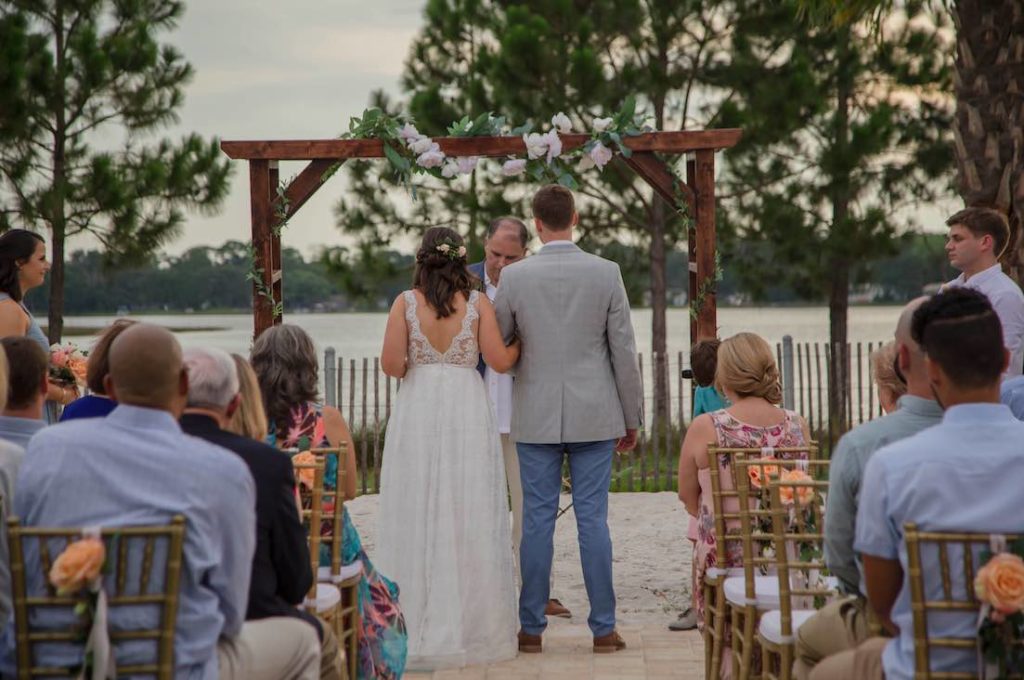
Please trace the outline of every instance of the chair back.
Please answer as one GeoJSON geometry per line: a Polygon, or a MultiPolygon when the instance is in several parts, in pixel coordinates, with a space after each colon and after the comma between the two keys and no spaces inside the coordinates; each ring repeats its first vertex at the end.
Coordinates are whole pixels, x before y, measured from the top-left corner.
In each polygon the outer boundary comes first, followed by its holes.
{"type": "Polygon", "coordinates": [[[739,483],[736,462],[754,458],[763,458],[771,456],[781,456],[785,459],[806,459],[816,457],[815,446],[763,448],[738,448],[709,445],[707,451],[712,492],[712,503],[714,527],[717,544],[718,568],[724,570],[728,568],[730,554],[743,554],[742,519],[740,514],[739,483]]]}
{"type": "Polygon", "coordinates": [[[321,516],[329,530],[321,532],[321,543],[330,542],[330,572],[332,576],[339,575],[342,566],[343,522],[345,491],[345,482],[349,473],[346,464],[347,445],[343,441],[338,447],[311,448],[311,453],[324,462],[325,470],[324,486],[322,494],[322,507],[321,516]],[[327,461],[330,455],[336,456],[337,463],[336,472],[333,479],[326,477],[327,461]]]}
{"type": "MultiPolygon", "coordinates": [[[[324,471],[325,463],[322,457],[316,457],[311,461],[307,462],[298,460],[298,456],[292,456],[292,463],[296,477],[300,485],[304,482],[311,487],[309,491],[311,502],[308,508],[302,507],[301,518],[307,530],[309,553],[312,573],[314,577],[307,599],[315,603],[316,598],[317,580],[315,576],[318,570],[321,539],[321,523],[323,503],[322,499],[324,491],[324,471]]],[[[313,604],[313,614],[317,613],[313,604]]]]}
{"type": "MultiPolygon", "coordinates": [[[[159,625],[155,628],[122,628],[107,631],[112,645],[130,640],[150,640],[156,645],[155,663],[117,666],[118,675],[150,676],[160,680],[171,680],[174,676],[174,642],[185,533],[185,517],[177,515],[165,526],[131,526],[103,529],[100,533],[106,552],[103,582],[110,615],[114,618],[119,609],[153,606],[159,610],[159,625]]],[[[8,522],[17,664],[17,677],[21,680],[43,676],[73,676],[80,669],[37,666],[34,659],[37,646],[56,643],[83,644],[82,622],[77,615],[78,610],[87,606],[89,595],[85,590],[73,594],[59,595],[48,577],[54,561],[69,544],[83,537],[82,528],[42,528],[21,526],[18,518],[12,517],[8,522]],[[39,612],[67,609],[71,624],[62,628],[43,628],[36,619],[39,612]],[[25,555],[38,559],[38,573],[29,573],[25,555]]]]}
{"type": "Polygon", "coordinates": [[[828,571],[824,558],[824,521],[828,482],[824,480],[809,478],[805,480],[786,479],[770,482],[771,508],[774,543],[774,559],[779,581],[780,629],[783,640],[792,643],[794,632],[793,612],[797,609],[819,609],[839,595],[837,581],[827,578],[828,571]]]}
{"type": "MultiPolygon", "coordinates": [[[[968,636],[961,637],[929,635],[929,615],[946,615],[958,613],[975,622],[981,607],[974,588],[975,576],[983,565],[981,555],[990,545],[991,535],[986,533],[946,532],[927,532],[918,530],[916,523],[905,523],[904,538],[907,548],[908,572],[913,626],[915,678],[972,679],[977,677],[975,670],[960,672],[948,670],[932,671],[932,652],[943,649],[958,650],[972,656],[977,648],[977,638],[973,628],[968,636]],[[938,583],[934,578],[934,570],[925,570],[922,557],[925,552],[933,553],[938,566],[938,583]]],[[[1004,535],[1008,543],[1021,539],[1022,535],[1004,535]]],[[[1021,678],[1020,673],[1006,677],[1021,678]]]]}

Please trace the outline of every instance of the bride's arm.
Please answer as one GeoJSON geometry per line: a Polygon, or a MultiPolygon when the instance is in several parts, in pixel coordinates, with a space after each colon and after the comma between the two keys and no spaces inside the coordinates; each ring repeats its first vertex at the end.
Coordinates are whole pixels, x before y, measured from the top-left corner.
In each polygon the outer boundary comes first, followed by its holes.
{"type": "Polygon", "coordinates": [[[397,378],[403,378],[406,372],[406,361],[408,346],[408,332],[405,317],[406,306],[404,296],[400,294],[393,304],[388,317],[380,359],[381,367],[385,374],[397,378]]]}
{"type": "Polygon", "coordinates": [[[511,369],[519,359],[521,346],[518,338],[509,346],[505,345],[492,304],[486,297],[481,295],[478,302],[480,315],[479,336],[479,342],[481,353],[486,363],[497,372],[503,373],[511,369]]]}

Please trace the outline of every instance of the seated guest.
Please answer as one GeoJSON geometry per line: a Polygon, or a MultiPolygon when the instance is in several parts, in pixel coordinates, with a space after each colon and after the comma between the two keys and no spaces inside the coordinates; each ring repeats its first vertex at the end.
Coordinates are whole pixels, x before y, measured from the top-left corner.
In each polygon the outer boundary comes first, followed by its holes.
{"type": "MultiPolygon", "coordinates": [[[[914,635],[903,533],[904,523],[915,522],[922,531],[974,532],[1004,534],[1024,532],[1024,518],[1020,511],[1020,490],[1024,485],[1024,427],[999,400],[1001,375],[1005,372],[1010,353],[1004,348],[999,318],[984,294],[965,288],[950,288],[923,303],[912,316],[912,337],[924,351],[926,371],[932,391],[945,410],[942,423],[884,447],[871,458],[865,471],[856,524],[855,549],[861,554],[868,601],[892,639],[870,638],[855,649],[826,658],[815,667],[810,677],[817,680],[870,679],[907,680],[915,677],[914,635]]],[[[964,611],[929,616],[929,634],[936,637],[975,637],[978,612],[964,611]]],[[[938,648],[931,650],[931,672],[977,672],[975,649],[957,650],[938,648]]],[[[936,552],[927,550],[921,557],[926,587],[939,588],[943,578],[936,552]]],[[[955,547],[951,547],[950,564],[963,564],[955,547]]]]}
{"type": "MultiPolygon", "coordinates": [[[[47,428],[31,441],[18,480],[14,511],[28,527],[118,526],[128,522],[137,525],[163,525],[180,513],[187,520],[174,645],[176,679],[250,678],[313,680],[319,676],[319,645],[314,628],[296,618],[280,617],[244,622],[255,546],[256,496],[252,474],[236,454],[182,433],[177,421],[186,403],[188,380],[177,341],[168,330],[142,322],[124,330],[110,347],[106,391],[119,405],[108,417],[78,420],[47,428]]],[[[37,649],[37,665],[66,667],[81,664],[81,646],[57,644],[37,649]]],[[[116,647],[118,665],[152,661],[152,645],[128,642],[116,647]]],[[[15,640],[9,625],[0,648],[3,673],[10,674],[15,662],[15,640]]],[[[110,611],[111,628],[125,625],[128,616],[137,621],[141,611],[110,611]]],[[[48,610],[36,612],[35,625],[44,628],[62,613],[48,610]]],[[[38,574],[41,567],[31,552],[26,555],[27,573],[38,574]]]]}
{"type": "MultiPolygon", "coordinates": [[[[714,528],[710,466],[716,463],[708,458],[708,442],[731,448],[798,447],[810,445],[810,436],[806,422],[797,413],[780,408],[782,393],[779,374],[771,347],[762,337],[752,333],[740,333],[721,342],[717,354],[715,385],[730,403],[729,407],[700,415],[691,422],[683,442],[678,471],[679,495],[690,515],[698,517],[698,538],[694,555],[696,566],[693,588],[695,592],[699,625],[703,628],[705,607],[703,586],[707,570],[714,567],[723,569],[742,566],[741,548],[737,545],[728,553],[718,548],[714,528]]],[[[722,678],[731,677],[731,653],[727,649],[723,654],[722,678]]],[[[723,467],[722,488],[732,489],[731,475],[723,467]]],[[[789,458],[791,454],[780,454],[778,458],[789,458]]]]}
{"type": "Polygon", "coordinates": [[[1000,398],[1001,402],[1009,407],[1011,411],[1018,420],[1024,420],[1024,375],[1007,379],[1002,382],[1000,393],[1000,398]]]}
{"type": "Polygon", "coordinates": [[[61,422],[79,418],[104,417],[114,410],[116,404],[105,391],[104,380],[109,371],[109,350],[112,343],[125,329],[137,322],[125,319],[118,319],[111,324],[100,336],[90,351],[87,360],[86,380],[90,393],[68,404],[64,409],[60,418],[61,422]]]}
{"type": "Polygon", "coordinates": [[[885,414],[890,414],[897,409],[899,398],[907,392],[907,386],[903,375],[897,372],[896,357],[896,346],[894,342],[889,342],[872,351],[870,358],[872,371],[879,398],[879,404],[885,414]]]}
{"type": "MultiPolygon", "coordinates": [[[[354,497],[356,490],[354,444],[340,412],[332,407],[321,406],[318,402],[318,362],[312,338],[298,326],[283,324],[266,329],[254,342],[251,360],[258,378],[270,428],[269,440],[279,448],[336,446],[347,442],[345,496],[354,497]]],[[[398,678],[404,671],[407,649],[405,623],[398,602],[398,587],[377,571],[362,547],[360,538],[345,508],[343,519],[341,558],[344,565],[362,564],[362,577],[359,587],[359,601],[361,630],[357,665],[359,678],[398,678]]],[[[332,484],[338,462],[331,455],[326,476],[332,484]]],[[[320,564],[330,564],[325,544],[320,564]]],[[[311,502],[307,494],[304,503],[311,502]]]]}
{"type": "MultiPolygon", "coordinates": [[[[799,680],[804,680],[817,662],[826,657],[856,646],[868,637],[867,608],[860,573],[860,565],[854,550],[855,526],[865,467],[874,454],[883,446],[910,436],[941,422],[942,410],[931,391],[921,349],[911,336],[911,322],[915,311],[927,298],[918,298],[903,308],[895,333],[894,353],[900,373],[905,377],[907,393],[899,398],[897,407],[891,414],[859,425],[842,436],[832,457],[825,527],[825,558],[831,573],[838,579],[840,589],[847,597],[828,604],[799,628],[797,635],[797,657],[793,672],[799,680]]],[[[889,370],[895,377],[896,371],[890,358],[889,370]]]]}
{"type": "Polygon", "coordinates": [[[228,431],[224,428],[240,404],[239,383],[235,361],[225,352],[214,349],[189,349],[183,354],[189,380],[188,403],[180,422],[184,432],[234,452],[247,464],[256,484],[256,548],[253,562],[246,620],[256,620],[276,616],[290,616],[303,619],[315,628],[322,642],[321,679],[340,678],[340,662],[338,642],[332,630],[313,615],[298,608],[313,582],[306,536],[295,502],[295,478],[290,458],[269,445],[228,431]]]}
{"type": "Polygon", "coordinates": [[[25,449],[32,436],[45,427],[44,412],[48,389],[48,356],[34,340],[25,337],[9,336],[0,340],[9,366],[7,401],[5,408],[0,413],[0,438],[25,449]]]}
{"type": "MultiPolygon", "coordinates": [[[[24,449],[15,444],[0,439],[0,503],[2,501],[3,519],[13,516],[13,503],[15,483],[24,455],[24,449]]],[[[11,579],[9,561],[9,549],[6,530],[0,529],[0,632],[5,627],[12,610],[11,579]]],[[[0,385],[7,384],[8,364],[5,354],[0,351],[0,385]]],[[[6,390],[0,389],[0,412],[4,407],[6,400],[6,390]]]]}
{"type": "Polygon", "coordinates": [[[261,394],[258,379],[252,367],[244,357],[234,353],[230,355],[234,362],[238,373],[240,389],[240,400],[237,408],[231,417],[225,429],[231,432],[263,442],[267,439],[268,431],[268,425],[261,394]]]}

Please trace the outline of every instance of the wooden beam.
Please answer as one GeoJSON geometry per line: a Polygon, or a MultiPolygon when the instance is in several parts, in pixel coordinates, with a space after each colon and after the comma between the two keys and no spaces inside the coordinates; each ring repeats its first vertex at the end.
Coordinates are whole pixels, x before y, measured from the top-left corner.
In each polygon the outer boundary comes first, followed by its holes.
{"type": "MultiPolygon", "coordinates": [[[[252,241],[254,252],[254,266],[262,271],[262,285],[268,288],[272,285],[272,253],[271,248],[272,226],[271,191],[269,161],[260,159],[249,161],[250,181],[251,225],[252,241]]],[[[254,339],[273,324],[273,304],[261,294],[259,282],[253,281],[254,339]]]]}
{"type": "MultiPolygon", "coordinates": [[[[365,158],[379,158],[384,156],[382,140],[374,139],[323,139],[319,140],[287,140],[221,141],[221,149],[230,157],[236,159],[298,160],[365,158]]],[[[739,129],[716,129],[696,131],[666,131],[646,133],[624,139],[626,146],[635,151],[648,151],[679,154],[702,149],[716,150],[735,146],[743,132],[739,129]]],[[[522,137],[497,136],[493,137],[438,137],[433,139],[447,156],[476,156],[499,157],[509,155],[523,156],[526,150],[522,137]]],[[[560,135],[565,152],[586,144],[591,137],[585,134],[560,135]]]]}
{"type": "Polygon", "coordinates": [[[319,159],[312,161],[293,179],[285,190],[285,195],[287,202],[287,209],[282,214],[278,207],[278,200],[275,195],[275,225],[285,222],[291,218],[318,189],[323,185],[327,178],[328,172],[337,161],[326,159],[319,159]]]}
{"type": "Polygon", "coordinates": [[[653,188],[655,192],[676,209],[682,207],[677,205],[679,196],[677,190],[682,194],[692,216],[695,205],[695,198],[692,190],[684,183],[679,182],[677,177],[668,168],[665,162],[652,152],[635,152],[628,158],[623,156],[622,160],[653,188]]]}
{"type": "MultiPolygon", "coordinates": [[[[690,195],[694,196],[693,208],[690,214],[691,218],[687,233],[688,256],[687,260],[688,272],[687,276],[688,286],[688,307],[692,304],[698,290],[697,267],[697,257],[696,253],[697,243],[696,219],[697,211],[695,190],[696,186],[696,161],[689,157],[686,161],[686,183],[690,191],[690,195]]],[[[691,314],[689,323],[691,348],[698,340],[696,319],[691,314]]]]}
{"type": "Polygon", "coordinates": [[[714,168],[714,150],[698,150],[696,154],[695,187],[698,209],[696,217],[696,251],[698,292],[704,287],[705,295],[697,311],[696,330],[698,337],[717,337],[715,266],[716,230],[714,168]]]}

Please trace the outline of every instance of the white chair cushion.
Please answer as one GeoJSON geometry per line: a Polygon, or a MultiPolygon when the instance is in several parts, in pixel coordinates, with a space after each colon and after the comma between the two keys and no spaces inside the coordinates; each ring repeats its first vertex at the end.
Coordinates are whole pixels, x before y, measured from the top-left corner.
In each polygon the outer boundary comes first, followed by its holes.
{"type": "Polygon", "coordinates": [[[737,567],[725,569],[717,567],[708,567],[705,572],[706,576],[710,577],[733,576],[743,576],[743,567],[737,567]]]}
{"type": "MultiPolygon", "coordinates": [[[[779,607],[779,582],[777,576],[755,576],[756,606],[760,609],[775,609],[779,607]]],[[[743,576],[729,576],[724,583],[724,591],[726,599],[729,603],[739,606],[747,606],[745,579],[743,576]]]]}
{"type": "MultiPolygon", "coordinates": [[[[317,613],[329,612],[339,604],[341,600],[341,594],[339,589],[332,584],[318,583],[316,589],[315,607],[317,613]]],[[[304,603],[307,607],[313,605],[312,599],[307,597],[304,603]]]]}
{"type": "Polygon", "coordinates": [[[357,561],[350,564],[341,566],[339,574],[335,575],[331,574],[330,567],[322,566],[318,568],[317,580],[321,583],[332,583],[337,584],[346,580],[363,572],[363,565],[361,561],[357,561]]]}
{"type": "MultiPolygon", "coordinates": [[[[777,610],[772,610],[763,614],[760,620],[759,627],[759,633],[766,639],[776,644],[785,644],[793,642],[793,639],[785,639],[782,634],[781,625],[781,611],[777,610]]],[[[792,630],[794,637],[801,626],[816,613],[816,610],[792,610],[792,630]]]]}

